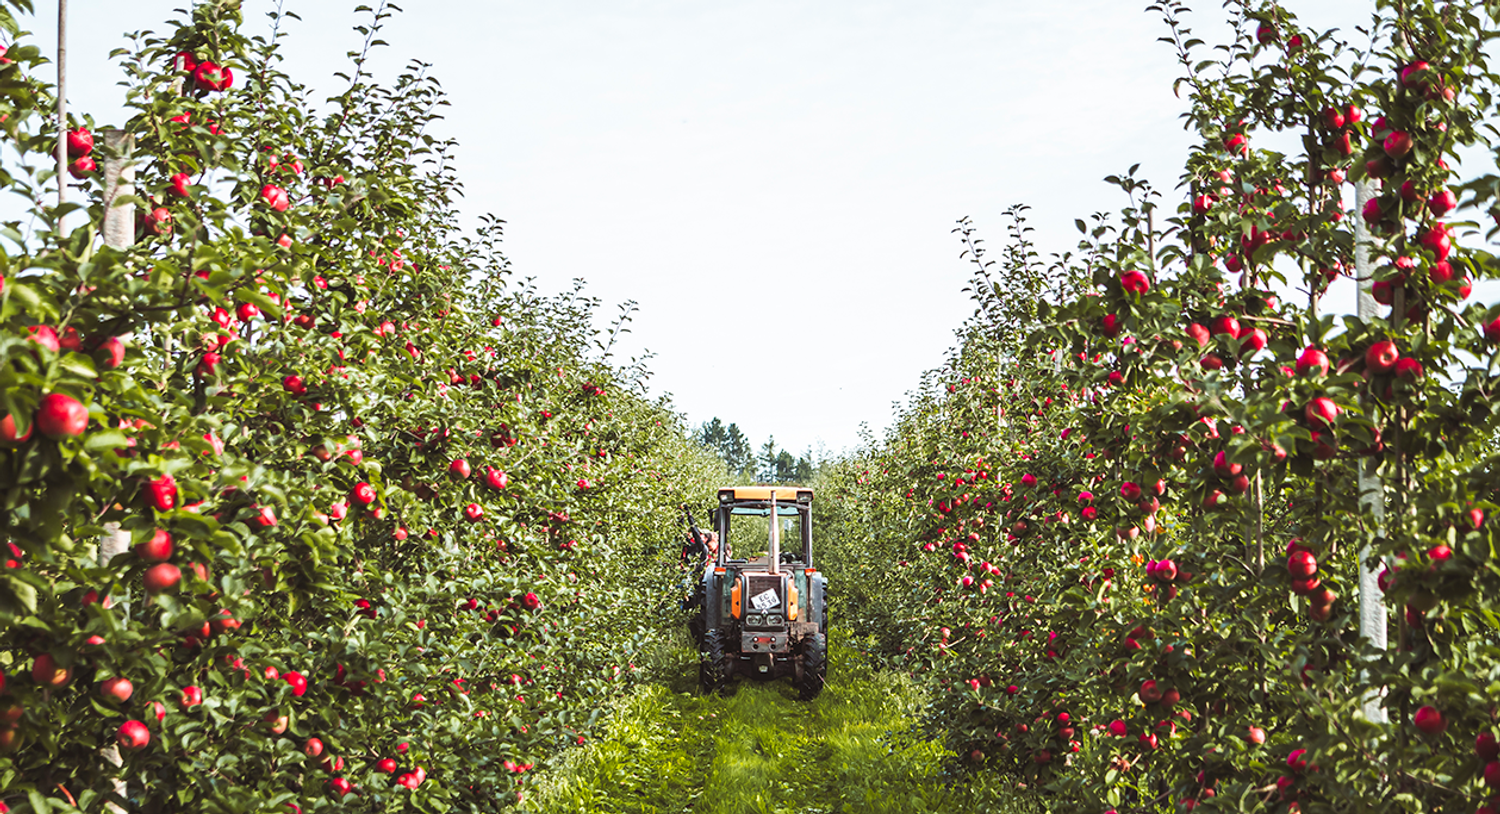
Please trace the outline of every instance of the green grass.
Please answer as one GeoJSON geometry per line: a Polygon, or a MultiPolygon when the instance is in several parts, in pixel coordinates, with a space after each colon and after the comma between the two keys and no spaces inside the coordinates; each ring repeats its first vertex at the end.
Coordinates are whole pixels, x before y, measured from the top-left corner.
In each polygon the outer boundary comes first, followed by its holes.
{"type": "Polygon", "coordinates": [[[693,654],[685,649],[674,656],[679,668],[668,682],[643,685],[613,711],[602,739],[569,754],[559,766],[538,776],[523,809],[532,814],[583,812],[590,814],[865,814],[923,812],[954,813],[1020,809],[991,777],[976,783],[955,783],[944,771],[953,759],[940,745],[911,737],[910,730],[925,700],[916,682],[906,675],[868,670],[856,651],[833,642],[829,682],[818,700],[801,703],[789,682],[740,682],[728,696],[700,696],[695,689],[696,668],[693,654]]]}

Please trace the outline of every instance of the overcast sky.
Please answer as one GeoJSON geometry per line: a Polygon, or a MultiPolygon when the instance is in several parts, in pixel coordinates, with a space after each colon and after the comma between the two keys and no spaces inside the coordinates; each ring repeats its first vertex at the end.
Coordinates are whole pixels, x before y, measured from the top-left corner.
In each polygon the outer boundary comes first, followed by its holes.
{"type": "MultiPolygon", "coordinates": [[[[411,57],[428,61],[450,95],[446,134],[457,137],[466,219],[488,211],[506,220],[508,253],[518,273],[555,292],[581,276],[605,302],[640,304],[623,355],[654,353],[652,384],[696,424],[716,416],[739,425],[758,446],[770,436],[792,452],[853,448],[862,422],[878,433],[924,370],[938,366],[971,305],[961,290],[969,274],[951,230],[960,216],[971,216],[991,244],[1000,244],[1006,207],[1029,203],[1043,254],[1074,247],[1073,219],[1120,207],[1123,199],[1099,179],[1140,162],[1140,172],[1171,195],[1188,146],[1171,86],[1178,70],[1159,19],[1140,0],[849,2],[626,0],[545,3],[516,0],[411,0],[386,30],[376,75],[390,78],[411,57]]],[[[71,0],[70,105],[104,122],[121,122],[119,74],[106,57],[129,30],[160,29],[187,0],[71,0]]],[[[305,22],[291,25],[286,71],[324,96],[339,90],[345,52],[359,46],[353,2],[290,0],[305,22]]],[[[1294,5],[1307,23],[1351,29],[1368,18],[1368,2],[1318,0],[1294,5]]],[[[55,46],[55,0],[40,0],[31,28],[48,54],[55,46]]],[[[1192,24],[1210,41],[1223,38],[1218,0],[1204,0],[1192,24]]],[[[246,0],[247,31],[265,33],[267,0],[246,0]]]]}

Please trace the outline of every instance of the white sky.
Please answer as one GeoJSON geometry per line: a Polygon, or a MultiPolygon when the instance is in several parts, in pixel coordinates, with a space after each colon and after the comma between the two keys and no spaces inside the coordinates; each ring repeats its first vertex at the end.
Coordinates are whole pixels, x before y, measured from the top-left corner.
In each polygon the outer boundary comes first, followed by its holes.
{"type": "MultiPolygon", "coordinates": [[[[1075,246],[1074,218],[1117,209],[1124,200],[1099,179],[1141,162],[1140,172],[1170,196],[1189,144],[1170,85],[1179,72],[1159,19],[1133,0],[856,2],[612,0],[537,3],[518,0],[410,0],[385,31],[375,73],[389,79],[412,57],[429,62],[451,97],[445,134],[457,137],[467,219],[489,211],[508,221],[507,251],[518,273],[555,292],[582,276],[613,318],[616,303],[634,299],[640,307],[622,353],[653,352],[653,391],[668,392],[694,425],[715,416],[738,424],[758,447],[769,436],[794,453],[854,447],[861,422],[879,432],[924,370],[937,366],[971,304],[960,290],[970,274],[951,229],[966,214],[998,250],[1007,206],[1027,202],[1043,255],[1075,246]],[[748,369],[764,357],[765,374],[748,369]]],[[[70,105],[105,123],[122,121],[120,75],[106,57],[129,30],[158,29],[189,0],[70,0],[70,105]]],[[[345,52],[359,46],[353,2],[288,2],[305,20],[289,28],[287,71],[324,97],[339,90],[345,52]]],[[[1310,0],[1297,9],[1305,24],[1350,29],[1368,20],[1368,2],[1310,0]]],[[[55,0],[37,0],[39,18],[28,23],[47,54],[55,47],[55,0]]],[[[1217,0],[1201,0],[1194,32],[1213,42],[1222,38],[1217,0]]],[[[246,0],[247,32],[265,32],[267,0],[246,0]]]]}

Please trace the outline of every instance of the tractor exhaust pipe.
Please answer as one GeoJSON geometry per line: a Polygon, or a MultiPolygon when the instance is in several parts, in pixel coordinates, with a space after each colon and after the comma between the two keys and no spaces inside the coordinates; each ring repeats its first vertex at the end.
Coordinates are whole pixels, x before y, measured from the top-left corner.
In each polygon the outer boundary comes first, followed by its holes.
{"type": "Polygon", "coordinates": [[[777,510],[776,491],[772,490],[770,494],[771,501],[770,514],[770,532],[768,557],[769,563],[769,573],[773,575],[779,574],[779,561],[780,557],[779,546],[779,518],[777,510]]]}

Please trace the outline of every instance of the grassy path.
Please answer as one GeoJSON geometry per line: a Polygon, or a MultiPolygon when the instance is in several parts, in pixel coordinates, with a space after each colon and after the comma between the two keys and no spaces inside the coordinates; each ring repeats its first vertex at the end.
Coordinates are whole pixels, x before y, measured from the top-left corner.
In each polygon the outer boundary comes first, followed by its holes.
{"type": "Polygon", "coordinates": [[[924,702],[918,686],[905,675],[873,672],[864,666],[857,652],[833,643],[829,683],[818,700],[800,703],[789,682],[740,683],[731,695],[706,697],[695,692],[696,668],[690,652],[681,652],[681,678],[667,684],[644,684],[614,712],[604,738],[570,754],[561,766],[538,777],[523,810],[533,813],[662,814],[827,814],[995,811],[1004,797],[974,784],[953,785],[944,773],[952,758],[938,745],[917,740],[906,734],[924,702]]]}

